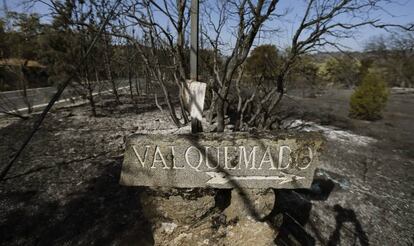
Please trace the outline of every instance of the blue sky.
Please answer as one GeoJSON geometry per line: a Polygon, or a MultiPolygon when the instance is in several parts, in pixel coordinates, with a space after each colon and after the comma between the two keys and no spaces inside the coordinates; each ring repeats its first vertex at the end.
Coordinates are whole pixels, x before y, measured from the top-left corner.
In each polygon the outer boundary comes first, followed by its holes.
{"type": "MultiPolygon", "coordinates": [[[[278,26],[282,28],[281,38],[275,40],[275,37],[270,37],[269,40],[263,40],[264,43],[272,42],[282,47],[290,43],[294,31],[303,15],[305,8],[304,0],[282,0],[278,6],[281,13],[285,9],[289,9],[289,14],[283,18],[284,23],[278,22],[278,26]]],[[[393,3],[385,4],[381,5],[385,11],[375,11],[371,13],[371,17],[379,19],[384,23],[389,23],[405,25],[408,23],[414,23],[414,0],[400,0],[393,3]]],[[[337,40],[339,43],[350,48],[350,50],[362,50],[369,39],[376,36],[385,35],[389,35],[386,31],[382,29],[370,27],[360,28],[355,34],[353,38],[337,40]]],[[[341,17],[340,21],[350,21],[345,17],[341,17]]],[[[268,23],[267,25],[272,25],[268,23]]]]}
{"type": "MultiPolygon", "coordinates": [[[[286,47],[289,43],[296,27],[304,11],[304,0],[281,0],[278,6],[279,13],[287,9],[289,10],[288,14],[281,20],[266,23],[268,27],[277,26],[280,28],[280,32],[276,35],[262,35],[259,43],[271,43],[275,44],[281,48],[286,47]]],[[[414,0],[399,0],[388,4],[383,4],[382,6],[385,11],[376,11],[370,14],[372,17],[379,18],[385,23],[401,24],[414,23],[414,0]]],[[[372,37],[382,35],[386,35],[386,31],[369,27],[363,27],[350,39],[341,39],[336,41],[339,43],[347,47],[351,50],[362,50],[367,41],[372,37]]],[[[27,12],[36,12],[42,14],[47,14],[49,11],[47,6],[39,3],[30,9],[25,8],[22,4],[25,0],[6,0],[8,7],[10,11],[27,12]]],[[[231,35],[232,30],[229,30],[223,34],[223,39],[227,40],[231,43],[232,36],[231,35]]]]}

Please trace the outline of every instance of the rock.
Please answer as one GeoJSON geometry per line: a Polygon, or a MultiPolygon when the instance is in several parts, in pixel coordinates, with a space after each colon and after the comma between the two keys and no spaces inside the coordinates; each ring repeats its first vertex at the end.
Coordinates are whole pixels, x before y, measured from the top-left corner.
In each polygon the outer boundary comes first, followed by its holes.
{"type": "Polygon", "coordinates": [[[269,225],[265,222],[259,222],[250,217],[246,217],[239,221],[234,225],[230,225],[225,228],[220,229],[225,231],[225,237],[220,241],[224,245],[251,246],[249,245],[262,246],[275,245],[274,241],[277,235],[277,231],[276,231],[269,225]]]}
{"type": "Polygon", "coordinates": [[[226,128],[230,130],[233,130],[235,127],[236,126],[232,124],[228,124],[227,126],[226,124],[226,128]]]}
{"type": "Polygon", "coordinates": [[[182,195],[174,194],[170,196],[161,196],[158,194],[143,193],[141,197],[141,203],[145,217],[155,226],[162,222],[174,222],[180,225],[193,223],[215,206],[214,194],[203,194],[203,196],[192,198],[191,199],[183,197],[182,195]]]}
{"type": "Polygon", "coordinates": [[[204,240],[213,238],[215,234],[212,224],[211,217],[205,215],[212,211],[215,205],[214,190],[208,190],[202,189],[198,190],[188,189],[190,190],[174,189],[159,188],[152,190],[148,190],[141,195],[141,202],[143,213],[152,225],[153,236],[155,245],[212,245],[204,240]]]}
{"type": "Polygon", "coordinates": [[[228,222],[238,220],[244,218],[248,216],[255,218],[257,220],[263,220],[272,210],[274,206],[275,202],[275,194],[273,189],[245,189],[241,190],[237,189],[233,189],[231,195],[231,203],[224,211],[228,222]]]}
{"type": "Polygon", "coordinates": [[[154,190],[148,190],[141,195],[141,203],[145,217],[149,220],[152,225],[155,245],[273,245],[276,234],[273,228],[266,223],[257,221],[268,215],[272,211],[275,200],[275,195],[273,189],[245,189],[241,195],[236,189],[232,190],[231,204],[221,213],[219,211],[213,212],[215,208],[215,194],[214,190],[188,190],[159,188],[154,190]],[[217,224],[217,217],[223,217],[223,221],[217,224]],[[248,203],[254,210],[256,214],[251,213],[248,203]]]}
{"type": "Polygon", "coordinates": [[[174,233],[169,234],[165,232],[162,227],[156,228],[153,233],[154,235],[154,245],[171,246],[176,246],[211,245],[216,245],[220,243],[216,240],[217,232],[213,230],[210,226],[206,225],[197,227],[192,227],[188,226],[178,226],[174,231],[174,233]]]}
{"type": "Polygon", "coordinates": [[[165,223],[161,223],[161,227],[160,229],[166,233],[169,234],[173,233],[173,231],[177,228],[177,224],[173,223],[168,223],[169,222],[165,223]]]}

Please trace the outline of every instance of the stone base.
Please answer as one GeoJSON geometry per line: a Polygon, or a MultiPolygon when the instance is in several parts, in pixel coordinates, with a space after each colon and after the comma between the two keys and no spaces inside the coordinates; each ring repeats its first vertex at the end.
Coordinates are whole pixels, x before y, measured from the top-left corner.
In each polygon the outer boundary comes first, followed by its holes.
{"type": "Polygon", "coordinates": [[[269,215],[273,208],[275,203],[275,194],[273,189],[233,189],[231,195],[231,204],[225,209],[224,213],[227,219],[227,222],[236,221],[247,217],[251,217],[258,221],[262,221],[267,215],[269,215]]]}
{"type": "Polygon", "coordinates": [[[190,224],[195,222],[215,206],[214,190],[204,192],[201,194],[194,190],[186,191],[179,189],[165,189],[163,190],[153,190],[149,192],[144,192],[141,197],[141,203],[143,210],[143,212],[147,219],[155,226],[162,222],[173,222],[179,224],[190,224]]]}
{"type": "Polygon", "coordinates": [[[245,218],[232,225],[223,226],[218,229],[214,228],[210,222],[204,224],[197,227],[192,227],[188,225],[180,226],[174,223],[163,223],[153,231],[154,237],[155,245],[181,246],[206,245],[234,245],[249,246],[253,245],[258,246],[262,246],[275,245],[274,241],[277,235],[277,232],[265,222],[258,222],[251,218],[245,218]]]}
{"type": "Polygon", "coordinates": [[[223,229],[225,232],[225,236],[222,241],[221,240],[222,245],[227,245],[250,246],[252,245],[257,246],[262,246],[275,245],[274,241],[277,235],[277,231],[276,231],[270,226],[265,222],[259,222],[250,217],[241,219],[234,225],[230,225],[223,229]]]}
{"type": "Polygon", "coordinates": [[[247,189],[241,194],[235,190],[232,191],[232,196],[230,205],[222,212],[217,206],[215,199],[215,190],[191,191],[186,191],[174,189],[167,189],[163,190],[159,189],[151,192],[142,193],[141,202],[143,209],[143,213],[152,225],[153,236],[155,245],[250,245],[272,245],[277,235],[274,229],[265,222],[258,221],[266,216],[271,212],[275,200],[275,196],[272,189],[266,190],[251,190],[247,189]],[[249,208],[253,208],[255,212],[253,214],[249,208]],[[246,205],[247,200],[250,205],[246,205]]]}
{"type": "Polygon", "coordinates": [[[166,245],[171,246],[177,246],[209,245],[218,245],[220,244],[216,237],[217,235],[216,231],[208,224],[202,226],[196,227],[192,227],[188,225],[184,225],[179,226],[173,223],[162,223],[160,227],[156,228],[153,233],[155,244],[156,245],[162,246],[166,245]]]}

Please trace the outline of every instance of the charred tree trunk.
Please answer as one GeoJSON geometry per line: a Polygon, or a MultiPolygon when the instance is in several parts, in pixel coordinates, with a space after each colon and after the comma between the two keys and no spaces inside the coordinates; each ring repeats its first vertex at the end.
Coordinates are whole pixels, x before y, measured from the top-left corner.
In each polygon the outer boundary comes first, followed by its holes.
{"type": "Polygon", "coordinates": [[[91,84],[89,80],[87,78],[87,84],[88,96],[87,96],[89,103],[91,107],[91,111],[93,116],[96,117],[97,115],[95,102],[93,94],[93,89],[91,84]]]}
{"type": "MultiPolygon", "coordinates": [[[[87,98],[91,107],[91,112],[94,118],[95,117],[97,116],[96,110],[96,107],[93,93],[94,87],[95,86],[91,84],[93,83],[89,80],[90,76],[88,65],[86,65],[85,68],[85,75],[87,94],[87,98]]],[[[97,78],[98,76],[95,69],[95,74],[97,78]]],[[[97,80],[96,83],[98,83],[97,80]]]]}
{"type": "Polygon", "coordinates": [[[136,73],[135,84],[135,88],[137,96],[141,95],[140,94],[140,88],[139,83],[138,76],[136,73]]]}
{"type": "Polygon", "coordinates": [[[207,116],[207,122],[208,120],[209,124],[212,124],[213,123],[213,119],[215,114],[215,107],[217,99],[217,95],[214,91],[213,89],[212,92],[212,97],[211,102],[209,108],[209,112],[207,116]]]}
{"type": "Polygon", "coordinates": [[[220,97],[217,98],[216,106],[217,112],[216,110],[217,115],[216,116],[217,128],[217,132],[223,132],[224,130],[225,125],[224,110],[224,102],[222,98],[220,97]]]}
{"type": "Polygon", "coordinates": [[[132,78],[132,74],[130,65],[128,65],[128,79],[129,85],[130,95],[132,102],[134,102],[133,91],[132,78]]]}
{"type": "Polygon", "coordinates": [[[104,61],[107,74],[107,77],[110,83],[111,83],[113,94],[117,103],[120,104],[121,104],[118,93],[116,84],[114,80],[112,71],[111,66],[111,60],[109,54],[109,45],[108,40],[105,40],[104,57],[104,61]]]}
{"type": "Polygon", "coordinates": [[[28,98],[27,90],[27,86],[25,80],[23,80],[22,83],[23,89],[22,87],[23,91],[22,91],[24,103],[26,104],[28,111],[29,114],[32,113],[33,110],[30,102],[28,98]]]}
{"type": "Polygon", "coordinates": [[[181,123],[176,114],[174,106],[172,103],[170,94],[169,94],[168,90],[164,84],[162,83],[160,83],[166,101],[169,111],[170,116],[174,123],[177,127],[181,127],[182,126],[181,123]]]}
{"type": "Polygon", "coordinates": [[[27,81],[25,76],[24,69],[28,62],[28,60],[27,59],[21,67],[20,69],[21,77],[20,75],[22,87],[22,92],[23,100],[27,108],[29,114],[32,113],[33,110],[30,102],[28,97],[27,90],[28,84],[27,86],[27,81]]]}
{"type": "Polygon", "coordinates": [[[145,73],[145,94],[148,94],[149,92],[149,86],[151,82],[151,78],[148,70],[146,68],[145,73]]]}

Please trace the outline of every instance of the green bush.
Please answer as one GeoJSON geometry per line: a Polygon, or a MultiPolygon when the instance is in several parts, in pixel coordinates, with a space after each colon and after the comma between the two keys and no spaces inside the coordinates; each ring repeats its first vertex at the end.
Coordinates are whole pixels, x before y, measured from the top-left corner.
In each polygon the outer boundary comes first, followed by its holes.
{"type": "Polygon", "coordinates": [[[352,95],[350,101],[350,109],[349,116],[353,118],[367,120],[377,120],[382,118],[382,112],[385,108],[388,97],[388,89],[386,84],[384,80],[380,77],[373,73],[366,74],[361,83],[356,89],[352,95]]]}

